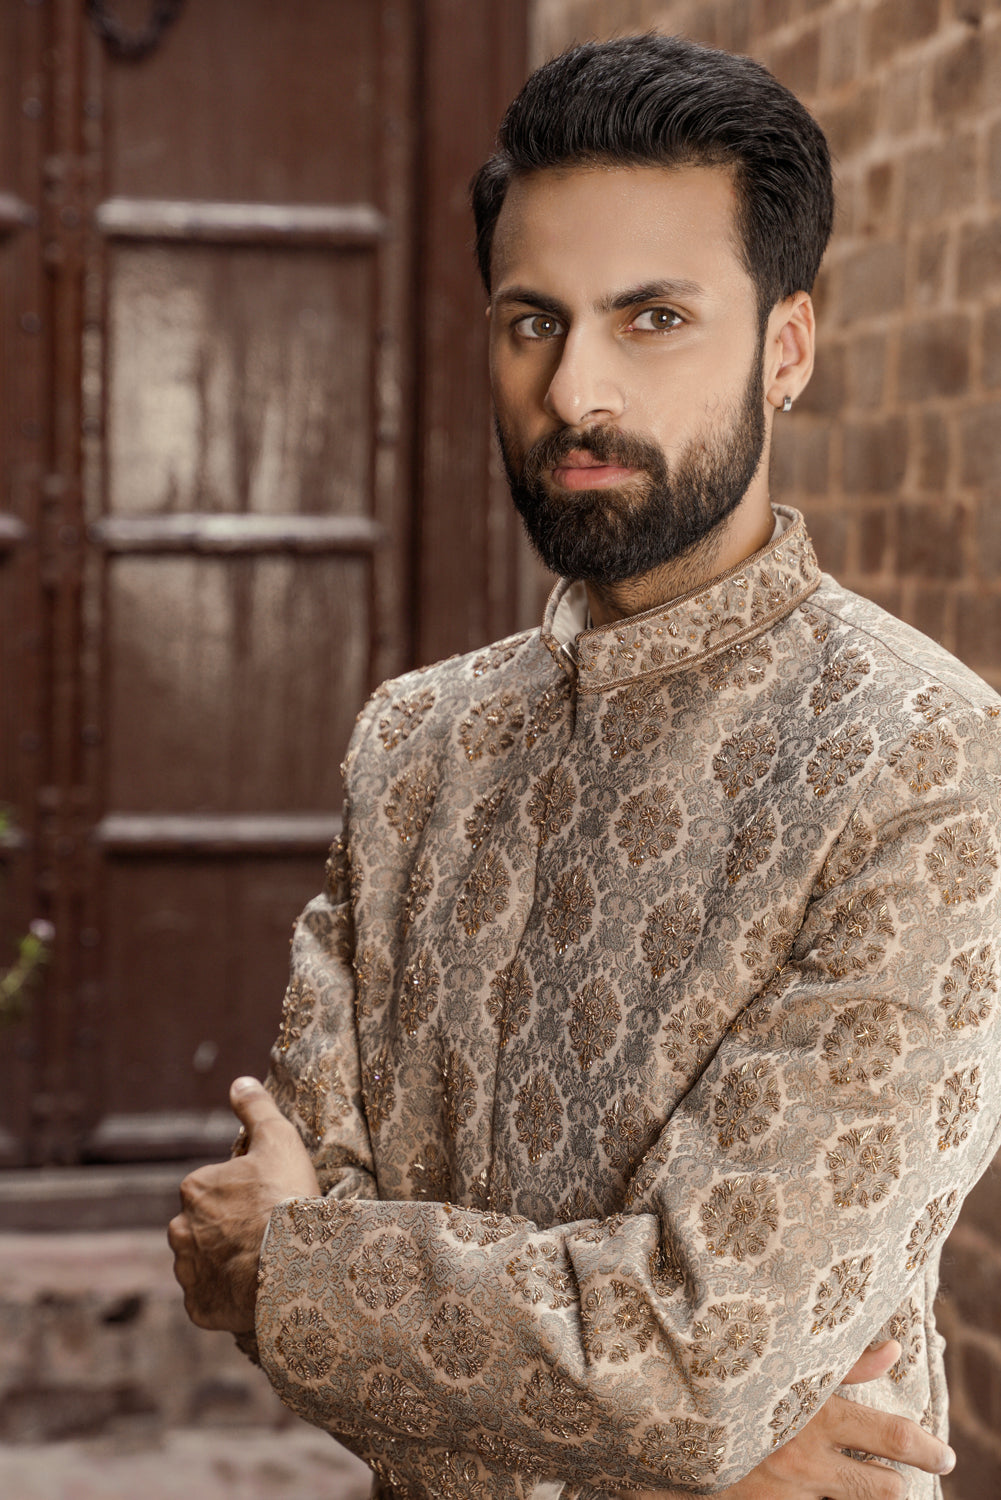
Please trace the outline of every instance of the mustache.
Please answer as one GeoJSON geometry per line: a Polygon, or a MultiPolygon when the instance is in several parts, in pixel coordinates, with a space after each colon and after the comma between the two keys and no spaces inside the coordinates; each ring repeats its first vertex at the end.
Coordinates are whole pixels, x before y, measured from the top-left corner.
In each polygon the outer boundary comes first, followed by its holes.
{"type": "Polygon", "coordinates": [[[662,451],[653,443],[634,434],[624,433],[609,427],[595,427],[582,430],[566,428],[543,437],[528,451],[523,462],[522,477],[527,484],[536,483],[544,472],[558,466],[573,452],[588,452],[601,463],[613,466],[643,470],[651,474],[660,474],[665,466],[662,451]]]}

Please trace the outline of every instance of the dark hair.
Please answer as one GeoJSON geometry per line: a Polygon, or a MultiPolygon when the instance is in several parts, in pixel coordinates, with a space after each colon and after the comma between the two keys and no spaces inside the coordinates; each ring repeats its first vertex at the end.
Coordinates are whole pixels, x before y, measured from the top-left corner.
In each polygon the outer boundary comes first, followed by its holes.
{"type": "Polygon", "coordinates": [[[471,185],[479,268],[486,288],[490,289],[490,258],[495,226],[511,179],[537,170],[592,165],[720,166],[731,170],[738,199],[737,222],[745,267],[755,284],[762,319],[777,302],[800,290],[811,291],[831,231],[833,202],[830,156],[823,132],[802,104],[763,67],[749,58],[703,47],[683,38],[652,33],[573,47],[535,70],[507,110],[498,133],[498,149],[479,170],[471,185]]]}

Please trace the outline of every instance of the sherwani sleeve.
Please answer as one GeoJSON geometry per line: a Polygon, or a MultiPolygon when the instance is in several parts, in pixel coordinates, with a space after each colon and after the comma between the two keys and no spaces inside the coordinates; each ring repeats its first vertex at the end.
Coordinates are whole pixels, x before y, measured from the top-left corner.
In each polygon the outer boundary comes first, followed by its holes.
{"type": "MultiPolygon", "coordinates": [[[[999,789],[993,724],[987,733],[954,734],[944,725],[919,767],[887,763],[864,784],[831,846],[782,965],[737,1017],[644,1156],[614,1217],[553,1227],[429,1202],[289,1201],[274,1209],[264,1247],[257,1327],[263,1363],[284,1401],[307,1419],[384,1453],[418,1447],[435,1473],[472,1452],[489,1468],[511,1467],[598,1488],[674,1486],[709,1493],[736,1482],[805,1422],[909,1293],[998,1144],[999,789]]],[[[353,1084],[342,1076],[323,1075],[335,1094],[353,1084]]]]}

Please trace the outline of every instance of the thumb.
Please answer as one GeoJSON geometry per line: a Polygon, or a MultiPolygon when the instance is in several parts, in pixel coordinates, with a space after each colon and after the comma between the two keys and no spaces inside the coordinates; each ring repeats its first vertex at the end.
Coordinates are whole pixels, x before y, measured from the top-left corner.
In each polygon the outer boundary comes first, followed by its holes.
{"type": "Polygon", "coordinates": [[[862,1354],[851,1369],[842,1378],[842,1384],[864,1383],[879,1377],[892,1367],[901,1356],[901,1346],[895,1339],[872,1343],[862,1354]]]}
{"type": "Polygon", "coordinates": [[[270,1095],[256,1078],[245,1076],[237,1078],[232,1084],[229,1095],[230,1107],[245,1128],[251,1143],[256,1129],[267,1122],[284,1119],[270,1095]]]}

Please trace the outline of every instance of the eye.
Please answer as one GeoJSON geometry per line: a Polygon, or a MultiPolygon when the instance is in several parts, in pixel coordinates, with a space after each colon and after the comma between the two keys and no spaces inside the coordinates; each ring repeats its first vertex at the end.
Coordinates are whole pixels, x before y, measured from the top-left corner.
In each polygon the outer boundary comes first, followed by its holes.
{"type": "Polygon", "coordinates": [[[645,310],[637,315],[630,324],[630,328],[642,331],[667,332],[681,326],[684,321],[680,314],[668,307],[654,307],[645,310]]]}
{"type": "Polygon", "coordinates": [[[562,324],[550,314],[530,314],[517,319],[513,326],[516,332],[522,337],[534,340],[542,340],[554,338],[560,336],[563,331],[562,324]]]}

